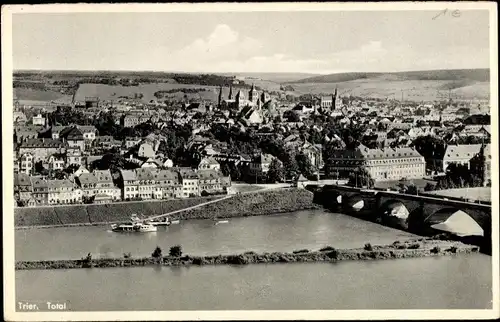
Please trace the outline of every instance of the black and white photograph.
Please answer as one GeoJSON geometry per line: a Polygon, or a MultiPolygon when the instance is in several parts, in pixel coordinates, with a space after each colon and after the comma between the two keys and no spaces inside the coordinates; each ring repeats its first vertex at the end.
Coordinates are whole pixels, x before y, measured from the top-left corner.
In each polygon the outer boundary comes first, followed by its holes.
{"type": "Polygon", "coordinates": [[[499,318],[498,97],[498,66],[497,7],[494,2],[374,3],[236,3],[2,5],[2,54],[4,317],[7,321],[127,320],[363,319],[450,318],[499,318]]]}

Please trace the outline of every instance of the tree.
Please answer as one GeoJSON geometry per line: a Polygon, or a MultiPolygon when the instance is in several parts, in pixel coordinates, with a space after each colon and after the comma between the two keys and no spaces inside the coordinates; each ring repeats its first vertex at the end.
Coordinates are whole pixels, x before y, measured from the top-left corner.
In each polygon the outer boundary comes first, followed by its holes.
{"type": "Polygon", "coordinates": [[[418,187],[416,185],[412,184],[410,184],[407,188],[406,193],[409,194],[414,194],[414,195],[418,194],[418,187]]]}
{"type": "Polygon", "coordinates": [[[60,180],[66,179],[67,175],[67,173],[65,171],[61,170],[55,170],[50,173],[50,177],[55,179],[60,180]]]}
{"type": "Polygon", "coordinates": [[[82,199],[83,203],[86,204],[93,204],[93,203],[95,199],[95,195],[93,196],[83,196],[82,199]]]}
{"type": "Polygon", "coordinates": [[[76,172],[78,170],[80,166],[76,164],[72,164],[70,165],[63,171],[67,173],[68,174],[72,174],[76,172]]]}
{"type": "Polygon", "coordinates": [[[301,152],[302,153],[297,154],[296,157],[296,161],[300,172],[306,177],[311,177],[316,171],[315,167],[311,164],[309,157],[305,154],[301,152]]]}
{"type": "Polygon", "coordinates": [[[221,171],[224,176],[230,176],[231,172],[231,168],[228,162],[223,162],[221,165],[221,171]]]}
{"type": "Polygon", "coordinates": [[[182,255],[182,247],[179,245],[175,245],[177,246],[172,246],[169,251],[169,255],[173,257],[181,257],[182,255]]]}
{"type": "Polygon", "coordinates": [[[267,182],[273,183],[280,182],[284,181],[285,176],[285,172],[282,164],[278,159],[274,158],[270,164],[269,169],[267,173],[267,182]]]}
{"type": "Polygon", "coordinates": [[[154,250],[151,256],[152,256],[152,257],[157,259],[162,257],[162,250],[158,245],[154,250]]]}
{"type": "Polygon", "coordinates": [[[296,160],[294,155],[287,153],[284,158],[283,167],[284,165],[285,177],[287,179],[294,179],[298,176],[299,172],[299,168],[296,160]]]}
{"type": "Polygon", "coordinates": [[[300,116],[296,111],[290,110],[288,111],[286,111],[283,115],[283,117],[287,119],[289,123],[290,122],[299,122],[301,121],[301,117],[300,116]]]}
{"type": "Polygon", "coordinates": [[[369,173],[365,168],[359,168],[359,169],[349,176],[348,184],[346,185],[357,187],[362,187],[373,188],[375,182],[374,180],[369,173]]]}
{"type": "Polygon", "coordinates": [[[46,176],[50,173],[49,172],[45,167],[44,169],[43,162],[41,161],[39,161],[34,164],[34,172],[42,175],[46,176]]]}
{"type": "Polygon", "coordinates": [[[435,190],[435,186],[433,184],[429,183],[428,182],[424,188],[424,191],[431,191],[435,190]]]}

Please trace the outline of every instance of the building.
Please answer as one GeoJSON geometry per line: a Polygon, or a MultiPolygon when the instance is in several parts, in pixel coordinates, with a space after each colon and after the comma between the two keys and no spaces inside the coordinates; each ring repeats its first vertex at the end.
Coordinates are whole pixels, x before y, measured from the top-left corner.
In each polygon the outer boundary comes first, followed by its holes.
{"type": "Polygon", "coordinates": [[[64,154],[57,153],[52,155],[48,158],[48,166],[49,170],[60,170],[62,171],[65,167],[65,159],[64,154]]]}
{"type": "Polygon", "coordinates": [[[324,165],[322,154],[322,145],[320,144],[314,144],[314,145],[308,142],[306,142],[298,149],[307,156],[312,166],[313,166],[318,170],[322,169],[324,165]]]}
{"type": "Polygon", "coordinates": [[[138,197],[139,189],[139,180],[137,179],[136,172],[132,170],[120,170],[120,178],[122,182],[122,199],[125,200],[129,200],[134,199],[138,197]]]}
{"type": "Polygon", "coordinates": [[[156,185],[153,194],[153,199],[160,199],[183,198],[183,188],[180,179],[179,175],[177,172],[170,170],[166,170],[150,169],[151,173],[153,174],[156,185]]]}
{"type": "Polygon", "coordinates": [[[257,156],[250,162],[249,167],[250,175],[262,175],[266,174],[269,170],[269,167],[272,161],[275,157],[271,155],[261,153],[257,156]]]}
{"type": "Polygon", "coordinates": [[[198,166],[198,170],[206,170],[210,169],[215,170],[220,170],[220,165],[218,161],[213,157],[204,157],[200,162],[198,166]]]}
{"type": "Polygon", "coordinates": [[[31,127],[23,126],[16,126],[14,129],[14,134],[15,142],[19,144],[28,140],[30,140],[38,138],[38,131],[39,129],[31,127]]]}
{"type": "Polygon", "coordinates": [[[66,151],[66,164],[67,166],[74,165],[79,165],[79,166],[83,164],[82,152],[81,151],[79,148],[68,148],[66,151]]]}
{"type": "Polygon", "coordinates": [[[470,169],[476,173],[480,173],[483,185],[484,186],[491,186],[491,144],[484,144],[481,148],[478,154],[475,155],[470,161],[470,169]]]}
{"type": "Polygon", "coordinates": [[[77,125],[78,130],[79,129],[83,136],[85,147],[86,150],[90,149],[90,148],[98,135],[98,131],[96,127],[91,125],[87,125],[83,126],[81,125],[77,125]]]}
{"type": "Polygon", "coordinates": [[[46,118],[44,117],[40,114],[33,116],[32,121],[33,125],[35,125],[44,126],[46,122],[46,118]]]}
{"type": "Polygon", "coordinates": [[[15,125],[22,125],[26,124],[27,120],[27,118],[25,114],[23,112],[19,111],[13,111],[13,121],[15,125]]]}
{"type": "Polygon", "coordinates": [[[125,148],[128,149],[129,149],[140,143],[142,139],[139,137],[126,137],[124,141],[125,148]]]}
{"type": "Polygon", "coordinates": [[[144,142],[140,144],[137,154],[139,157],[146,158],[155,158],[156,153],[155,152],[152,144],[151,144],[147,142],[144,142]]]}
{"type": "Polygon", "coordinates": [[[114,201],[117,201],[121,199],[121,189],[115,186],[113,182],[113,178],[111,174],[110,170],[95,170],[91,173],[96,179],[96,183],[94,193],[96,196],[99,195],[109,196],[109,200],[110,199],[114,201]]]}
{"type": "Polygon", "coordinates": [[[69,204],[77,201],[73,199],[73,183],[66,179],[62,180],[47,180],[46,182],[48,194],[47,196],[48,204],[52,205],[57,204],[69,204]]]}
{"type": "Polygon", "coordinates": [[[42,139],[30,139],[25,141],[21,143],[19,150],[19,154],[22,155],[29,152],[33,157],[33,161],[36,162],[41,160],[45,160],[51,155],[57,153],[64,153],[65,149],[65,145],[62,141],[58,140],[41,138],[42,139]]]}
{"type": "Polygon", "coordinates": [[[82,191],[82,198],[85,197],[89,198],[87,197],[95,196],[96,192],[97,183],[97,179],[92,173],[86,172],[84,172],[77,176],[75,181],[76,181],[82,191]]]}
{"type": "Polygon", "coordinates": [[[37,205],[47,205],[48,203],[48,186],[47,181],[43,180],[41,176],[33,176],[35,177],[31,177],[32,186],[33,188],[33,192],[32,196],[36,201],[37,205]]]}
{"type": "Polygon", "coordinates": [[[480,152],[482,144],[473,144],[471,145],[448,145],[444,154],[442,164],[442,171],[446,171],[447,167],[452,163],[466,165],[470,169],[470,160],[476,155],[480,152]]]}
{"type": "Polygon", "coordinates": [[[184,198],[189,197],[200,196],[199,183],[199,178],[197,173],[193,170],[189,168],[179,168],[175,170],[178,172],[181,179],[182,187],[182,197],[184,198]]]}
{"type": "Polygon", "coordinates": [[[95,140],[96,141],[93,141],[94,146],[99,147],[103,149],[119,148],[122,146],[122,142],[113,138],[113,136],[97,136],[95,140]]]}
{"type": "Polygon", "coordinates": [[[156,179],[153,173],[150,169],[146,168],[139,168],[135,170],[136,175],[136,179],[138,182],[138,197],[144,200],[147,200],[155,198],[155,193],[157,185],[156,183],[156,179]]]}
{"type": "Polygon", "coordinates": [[[198,171],[199,183],[199,188],[201,196],[213,194],[218,194],[224,192],[224,191],[221,179],[222,175],[218,171],[211,169],[203,170],[198,171]]]}
{"type": "Polygon", "coordinates": [[[93,108],[97,109],[99,106],[99,98],[97,97],[85,97],[85,108],[93,108]]]}
{"type": "Polygon", "coordinates": [[[425,158],[412,148],[402,148],[370,149],[362,145],[353,150],[336,150],[328,161],[327,167],[331,177],[336,178],[346,178],[357,173],[362,169],[366,170],[375,181],[386,181],[406,179],[417,179],[425,177],[425,158]]]}
{"type": "Polygon", "coordinates": [[[84,137],[82,132],[75,126],[70,126],[72,127],[65,128],[60,134],[60,138],[62,138],[64,142],[66,142],[68,146],[68,148],[79,148],[81,152],[85,151],[86,146],[84,137]]]}
{"type": "Polygon", "coordinates": [[[31,198],[32,198],[33,188],[30,176],[24,173],[14,174],[14,195],[15,199],[21,201],[25,202],[31,198]]]}
{"type": "Polygon", "coordinates": [[[33,171],[34,165],[34,158],[32,154],[30,153],[25,153],[21,155],[20,160],[19,173],[23,173],[29,175],[31,175],[33,171]]]}

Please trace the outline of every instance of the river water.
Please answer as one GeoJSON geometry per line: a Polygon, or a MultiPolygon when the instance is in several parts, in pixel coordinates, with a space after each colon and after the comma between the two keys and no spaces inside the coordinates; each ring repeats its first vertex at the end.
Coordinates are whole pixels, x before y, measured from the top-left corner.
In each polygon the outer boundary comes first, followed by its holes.
{"type": "MultiPolygon", "coordinates": [[[[491,308],[491,257],[479,253],[464,256],[360,262],[270,264],[241,266],[144,267],[95,269],[16,271],[16,298],[20,301],[67,301],[70,310],[214,310],[263,309],[457,309],[491,308]]],[[[289,251],[307,248],[313,250],[329,245],[339,248],[362,247],[364,243],[383,244],[414,237],[413,235],[348,216],[320,211],[305,211],[279,215],[229,219],[229,223],[216,225],[206,220],[195,220],[159,229],[157,233],[129,235],[108,232],[106,226],[23,230],[16,230],[16,260],[64,259],[84,257],[90,251],[94,256],[120,256],[125,252],[131,252],[133,256],[148,256],[158,244],[167,253],[169,247],[178,244],[182,245],[184,253],[194,255],[238,253],[250,250],[258,252],[289,251]]]]}

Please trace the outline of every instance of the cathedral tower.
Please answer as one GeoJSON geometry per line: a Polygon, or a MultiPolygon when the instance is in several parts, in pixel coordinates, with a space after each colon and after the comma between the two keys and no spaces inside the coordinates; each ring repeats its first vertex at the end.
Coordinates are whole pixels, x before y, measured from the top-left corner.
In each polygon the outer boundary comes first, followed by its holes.
{"type": "Polygon", "coordinates": [[[252,83],[252,87],[249,93],[249,97],[248,95],[250,101],[254,104],[258,103],[257,102],[258,97],[257,92],[255,89],[254,83],[253,85],[252,83]]]}
{"type": "Polygon", "coordinates": [[[223,88],[221,84],[220,86],[220,89],[218,99],[218,106],[219,110],[221,108],[222,100],[222,92],[223,88]]]}

